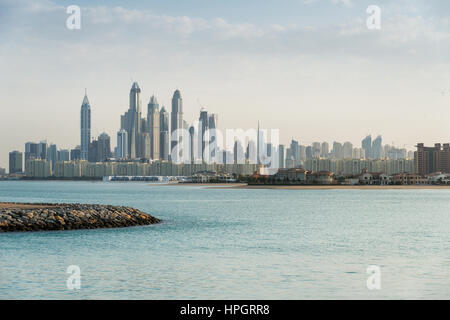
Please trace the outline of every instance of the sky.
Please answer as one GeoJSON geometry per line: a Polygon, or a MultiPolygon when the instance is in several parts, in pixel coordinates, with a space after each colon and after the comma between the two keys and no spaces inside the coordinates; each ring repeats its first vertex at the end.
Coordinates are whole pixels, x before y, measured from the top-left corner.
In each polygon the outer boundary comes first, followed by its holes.
{"type": "Polygon", "coordinates": [[[219,114],[219,129],[256,128],[258,119],[262,128],[280,130],[280,142],[287,145],[293,137],[304,145],[317,141],[349,141],[358,147],[366,134],[383,135],[383,142],[412,150],[417,142],[429,144],[450,142],[450,2],[443,0],[399,0],[393,1],[371,0],[217,0],[113,1],[0,0],[0,167],[8,167],[8,153],[13,150],[24,151],[24,142],[46,140],[62,149],[70,149],[80,144],[80,109],[86,87],[92,110],[92,137],[104,132],[110,135],[114,147],[121,116],[128,108],[130,89],[133,81],[137,81],[142,90],[142,102],[144,111],[153,93],[169,111],[172,94],[177,89],[181,90],[184,106],[184,118],[190,123],[197,119],[201,108],[219,114]],[[67,9],[71,4],[81,7],[81,30],[70,30],[66,27],[67,9]],[[371,4],[381,7],[381,29],[367,29],[366,21],[369,15],[366,10],[371,4]]]}

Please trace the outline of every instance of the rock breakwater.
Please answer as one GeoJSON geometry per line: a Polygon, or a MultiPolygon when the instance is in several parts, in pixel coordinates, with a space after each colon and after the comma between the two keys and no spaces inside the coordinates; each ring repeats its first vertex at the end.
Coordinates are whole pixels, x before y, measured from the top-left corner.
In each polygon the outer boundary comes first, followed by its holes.
{"type": "Polygon", "coordinates": [[[0,232],[25,231],[69,230],[78,229],[115,228],[154,224],[160,222],[160,220],[135,208],[122,206],[83,204],[58,204],[38,203],[34,204],[28,203],[0,203],[0,232]]]}

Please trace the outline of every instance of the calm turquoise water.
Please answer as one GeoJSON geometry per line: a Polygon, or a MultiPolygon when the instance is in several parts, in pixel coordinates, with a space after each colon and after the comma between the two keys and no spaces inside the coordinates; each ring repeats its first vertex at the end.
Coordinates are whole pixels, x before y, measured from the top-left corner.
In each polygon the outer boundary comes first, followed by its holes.
{"type": "Polygon", "coordinates": [[[267,190],[211,189],[195,186],[158,186],[141,183],[43,182],[0,182],[0,201],[101,203],[133,206],[164,220],[160,225],[117,229],[0,234],[0,299],[283,299],[309,299],[362,298],[375,299],[450,298],[450,190],[267,190]],[[78,265],[81,270],[81,290],[67,290],[66,281],[69,275],[65,271],[69,265],[78,265]],[[368,290],[366,269],[370,264],[381,267],[381,290],[368,290]]]}

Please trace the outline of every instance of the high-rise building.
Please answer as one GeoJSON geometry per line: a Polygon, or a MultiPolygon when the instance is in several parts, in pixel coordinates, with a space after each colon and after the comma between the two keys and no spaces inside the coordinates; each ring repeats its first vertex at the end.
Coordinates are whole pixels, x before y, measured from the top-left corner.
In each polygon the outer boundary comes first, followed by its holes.
{"type": "Polygon", "coordinates": [[[148,109],[147,120],[148,131],[150,134],[150,158],[156,160],[160,160],[160,118],[159,105],[155,96],[152,96],[148,105],[148,109]]]}
{"type": "Polygon", "coordinates": [[[195,140],[194,142],[195,136],[195,130],[194,126],[191,126],[189,129],[189,151],[190,159],[191,163],[194,163],[196,155],[195,154],[195,140]]]}
{"type": "Polygon", "coordinates": [[[71,149],[70,152],[70,160],[74,161],[75,160],[80,160],[81,158],[81,148],[82,147],[78,146],[74,149],[71,149]]]}
{"type": "Polygon", "coordinates": [[[209,128],[209,119],[208,114],[206,110],[202,109],[200,112],[199,123],[200,121],[200,130],[199,135],[200,135],[199,139],[201,142],[200,150],[201,154],[201,159],[205,160],[204,155],[206,145],[206,141],[210,140],[208,139],[210,138],[206,137],[206,132],[209,128]]]}
{"type": "Polygon", "coordinates": [[[23,160],[23,156],[21,152],[17,151],[13,151],[9,153],[9,173],[12,174],[19,173],[23,171],[23,165],[22,167],[23,160]]]}
{"type": "Polygon", "coordinates": [[[343,145],[343,158],[346,159],[351,159],[353,156],[353,147],[352,143],[348,142],[345,142],[343,145]]]}
{"type": "Polygon", "coordinates": [[[38,145],[38,158],[43,160],[47,160],[47,142],[45,141],[41,141],[38,145]]]}
{"type": "Polygon", "coordinates": [[[25,144],[25,162],[32,159],[36,159],[40,158],[38,154],[38,143],[28,142],[25,144]]]}
{"type": "Polygon", "coordinates": [[[365,157],[368,159],[372,159],[372,139],[371,135],[367,135],[362,141],[361,143],[362,149],[363,149],[365,153],[365,157]]]}
{"type": "Polygon", "coordinates": [[[216,114],[209,114],[208,119],[209,129],[217,129],[218,127],[218,115],[216,114]]]}
{"type": "Polygon", "coordinates": [[[294,160],[294,166],[299,166],[301,163],[301,154],[299,144],[299,142],[295,140],[291,140],[290,149],[290,158],[294,160]]]}
{"type": "Polygon", "coordinates": [[[372,158],[375,159],[379,159],[383,158],[382,145],[382,137],[379,135],[372,143],[372,158]]]}
{"type": "Polygon", "coordinates": [[[321,147],[321,152],[320,156],[324,158],[328,158],[329,154],[329,146],[328,142],[322,142],[321,147]]]}
{"type": "Polygon", "coordinates": [[[103,162],[107,160],[107,159],[111,157],[110,138],[106,133],[102,133],[98,138],[96,141],[95,139],[90,143],[89,150],[89,159],[88,157],[89,162],[103,162]]]}
{"type": "Polygon", "coordinates": [[[344,157],[343,151],[343,147],[341,143],[335,141],[333,144],[333,149],[332,154],[333,152],[333,158],[336,159],[343,159],[344,157]]]}
{"type": "Polygon", "coordinates": [[[47,150],[47,160],[52,162],[52,167],[53,169],[55,165],[58,160],[58,155],[57,146],[54,144],[50,144],[50,145],[47,150]]]}
{"type": "Polygon", "coordinates": [[[119,159],[126,159],[128,155],[128,135],[126,130],[122,129],[117,133],[117,152],[116,157],[119,159]]]}
{"type": "Polygon", "coordinates": [[[415,172],[420,175],[424,176],[428,174],[437,172],[450,173],[450,144],[446,143],[441,147],[441,143],[436,143],[434,147],[425,147],[423,143],[417,143],[417,150],[414,154],[415,172]]]}
{"type": "Polygon", "coordinates": [[[183,104],[180,91],[177,89],[173,95],[172,101],[171,120],[171,149],[173,150],[178,144],[182,145],[182,134],[181,130],[184,129],[183,116],[183,104]]]}
{"type": "Polygon", "coordinates": [[[312,146],[312,150],[313,158],[319,158],[321,154],[321,144],[318,142],[313,142],[312,146]]]}
{"type": "Polygon", "coordinates": [[[170,142],[169,144],[170,139],[169,134],[169,115],[164,106],[161,107],[160,114],[160,158],[163,160],[169,160],[169,148],[170,142]]]}
{"type": "Polygon", "coordinates": [[[285,146],[280,144],[278,147],[279,164],[278,162],[279,169],[280,168],[284,168],[285,166],[285,146]]]}
{"type": "Polygon", "coordinates": [[[213,134],[213,130],[218,129],[218,115],[216,114],[209,114],[208,119],[208,123],[210,131],[211,129],[209,140],[210,138],[210,153],[213,158],[217,157],[216,156],[217,143],[216,138],[217,138],[215,134],[213,134]]]}
{"type": "Polygon", "coordinates": [[[91,109],[89,101],[86,92],[82,102],[81,111],[81,160],[88,160],[89,146],[91,139],[91,109]]]}
{"type": "Polygon", "coordinates": [[[127,112],[121,117],[121,129],[127,131],[128,141],[127,145],[128,147],[127,156],[131,159],[144,158],[145,154],[145,147],[143,151],[142,145],[143,147],[142,138],[143,140],[142,129],[143,123],[141,113],[141,101],[140,96],[141,90],[137,82],[134,82],[130,91],[129,108],[127,112]]]}
{"type": "Polygon", "coordinates": [[[307,159],[312,159],[313,157],[313,150],[312,146],[306,146],[305,150],[306,158],[307,159]]]}
{"type": "Polygon", "coordinates": [[[69,150],[63,149],[57,151],[57,161],[61,161],[61,162],[65,161],[69,161],[70,159],[70,154],[69,150]]]}

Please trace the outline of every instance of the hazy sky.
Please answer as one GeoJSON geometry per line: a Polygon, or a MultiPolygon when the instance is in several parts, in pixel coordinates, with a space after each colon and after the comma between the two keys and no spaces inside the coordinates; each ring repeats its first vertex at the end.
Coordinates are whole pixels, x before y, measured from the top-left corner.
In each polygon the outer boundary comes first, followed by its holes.
{"type": "Polygon", "coordinates": [[[429,1],[407,0],[385,1],[369,0],[226,0],[84,1],[0,0],[0,93],[1,101],[0,152],[0,167],[7,167],[9,150],[24,150],[24,142],[46,140],[63,148],[72,148],[80,144],[79,123],[81,101],[86,87],[92,110],[92,135],[96,138],[103,130],[110,135],[114,147],[121,115],[127,110],[131,83],[136,80],[141,88],[144,111],[152,93],[170,110],[172,92],[179,87],[183,98],[185,119],[189,122],[197,118],[201,106],[219,115],[219,128],[255,128],[259,118],[263,128],[280,128],[281,143],[287,143],[293,137],[305,145],[315,141],[350,141],[357,146],[367,133],[383,135],[383,142],[412,149],[417,142],[450,142],[450,2],[446,0],[429,1]],[[81,6],[81,30],[66,29],[67,6],[74,4],[81,6]],[[368,30],[366,9],[370,5],[381,6],[381,30],[368,30]]]}

